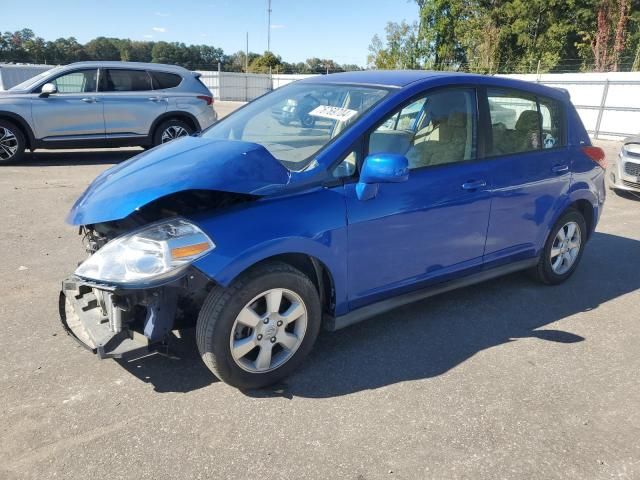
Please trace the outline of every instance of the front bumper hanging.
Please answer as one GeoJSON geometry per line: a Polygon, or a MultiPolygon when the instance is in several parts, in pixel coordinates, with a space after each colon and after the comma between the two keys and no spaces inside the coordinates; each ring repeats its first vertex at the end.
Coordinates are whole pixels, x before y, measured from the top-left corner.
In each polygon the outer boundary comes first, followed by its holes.
{"type": "Polygon", "coordinates": [[[59,299],[59,315],[65,331],[84,347],[96,354],[100,359],[109,358],[137,358],[164,347],[163,342],[151,342],[147,337],[129,329],[123,318],[128,312],[117,305],[113,291],[106,285],[103,289],[88,285],[78,278],[73,277],[63,281],[59,299]]]}

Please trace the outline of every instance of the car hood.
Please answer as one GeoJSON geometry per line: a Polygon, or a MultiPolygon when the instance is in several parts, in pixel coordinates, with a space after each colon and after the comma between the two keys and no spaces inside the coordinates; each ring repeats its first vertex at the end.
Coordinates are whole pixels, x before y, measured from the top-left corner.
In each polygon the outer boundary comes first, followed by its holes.
{"type": "Polygon", "coordinates": [[[253,143],[193,137],[186,137],[162,146],[152,149],[107,170],[95,179],[74,205],[68,215],[67,222],[74,225],[93,224],[122,219],[150,202],[177,192],[191,190],[210,190],[257,195],[263,195],[282,189],[290,180],[290,172],[262,146],[253,143]]]}

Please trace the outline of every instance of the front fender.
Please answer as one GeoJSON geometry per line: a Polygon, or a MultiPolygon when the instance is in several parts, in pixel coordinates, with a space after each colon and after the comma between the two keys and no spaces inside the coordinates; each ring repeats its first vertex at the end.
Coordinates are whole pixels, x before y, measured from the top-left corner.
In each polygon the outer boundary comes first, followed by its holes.
{"type": "Polygon", "coordinates": [[[214,241],[216,248],[209,254],[196,261],[193,265],[221,286],[227,286],[244,271],[263,260],[278,255],[296,253],[313,257],[325,265],[333,279],[336,295],[336,311],[340,312],[347,305],[346,290],[346,265],[347,243],[345,204],[341,186],[334,189],[319,188],[313,191],[285,197],[260,200],[231,211],[215,215],[199,215],[192,218],[214,241]]]}

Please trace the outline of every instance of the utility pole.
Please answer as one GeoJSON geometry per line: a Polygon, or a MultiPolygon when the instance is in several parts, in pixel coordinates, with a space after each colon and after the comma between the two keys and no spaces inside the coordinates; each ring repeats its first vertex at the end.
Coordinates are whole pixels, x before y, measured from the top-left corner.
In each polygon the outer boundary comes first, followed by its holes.
{"type": "Polygon", "coordinates": [[[249,52],[249,33],[247,30],[246,35],[246,46],[245,65],[245,73],[249,72],[248,71],[248,58],[249,52]]]}
{"type": "Polygon", "coordinates": [[[267,11],[268,15],[268,26],[267,47],[267,51],[271,52],[270,45],[270,40],[271,20],[271,15],[272,11],[271,6],[271,0],[267,0],[268,7],[267,11]]]}

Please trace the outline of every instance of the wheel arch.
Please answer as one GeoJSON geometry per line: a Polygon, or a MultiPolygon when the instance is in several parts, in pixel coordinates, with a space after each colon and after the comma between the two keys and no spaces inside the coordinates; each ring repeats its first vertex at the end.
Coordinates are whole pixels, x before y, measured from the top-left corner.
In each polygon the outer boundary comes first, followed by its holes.
{"type": "Polygon", "coordinates": [[[335,287],[333,275],[325,263],[316,257],[306,253],[294,252],[280,253],[266,257],[256,262],[245,268],[234,276],[234,280],[248,271],[260,266],[270,263],[277,262],[285,263],[300,271],[311,280],[318,292],[323,309],[326,313],[333,314],[335,307],[335,287]]]}
{"type": "Polygon", "coordinates": [[[31,128],[26,120],[21,116],[15,113],[6,111],[0,111],[0,119],[6,120],[11,122],[15,124],[21,131],[25,138],[26,144],[26,148],[32,149],[35,145],[35,136],[31,128]]]}
{"type": "Polygon", "coordinates": [[[188,124],[196,131],[200,131],[201,127],[199,122],[195,116],[188,112],[182,111],[176,110],[178,111],[172,111],[166,112],[161,115],[155,119],[150,129],[149,135],[152,140],[156,133],[158,127],[164,122],[168,120],[175,119],[183,121],[188,124]]]}

